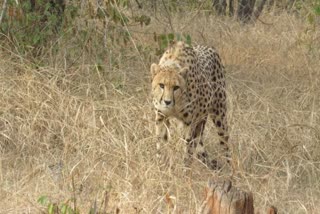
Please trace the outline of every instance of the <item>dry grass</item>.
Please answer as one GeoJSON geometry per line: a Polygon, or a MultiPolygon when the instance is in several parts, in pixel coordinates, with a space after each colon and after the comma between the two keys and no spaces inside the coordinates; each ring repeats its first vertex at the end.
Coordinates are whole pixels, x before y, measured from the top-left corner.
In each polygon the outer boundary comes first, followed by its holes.
{"type": "MultiPolygon", "coordinates": [[[[235,185],[252,191],[256,200],[255,205],[259,207],[269,204],[275,205],[281,213],[318,213],[320,209],[320,124],[320,60],[319,43],[314,38],[319,38],[320,30],[307,33],[307,23],[285,14],[279,16],[263,16],[263,20],[269,24],[258,23],[254,26],[241,26],[233,20],[222,20],[214,17],[206,18],[198,16],[191,22],[183,21],[179,18],[173,18],[173,25],[178,32],[183,25],[184,31],[190,33],[195,43],[213,45],[219,50],[226,66],[229,102],[230,141],[233,146],[233,170],[226,168],[221,173],[211,171],[197,162],[192,165],[192,174],[183,174],[183,146],[176,141],[164,146],[169,158],[169,167],[160,168],[155,160],[155,145],[153,117],[149,94],[149,63],[157,59],[149,49],[155,48],[151,33],[165,29],[165,25],[155,22],[149,27],[132,29],[134,44],[143,48],[140,55],[134,48],[123,52],[115,50],[112,55],[120,66],[112,66],[109,53],[104,60],[105,69],[100,71],[93,61],[93,52],[82,52],[72,66],[65,66],[67,52],[74,48],[67,42],[59,42],[60,52],[55,56],[47,58],[47,66],[36,67],[32,64],[1,49],[0,56],[0,144],[0,213],[39,213],[44,208],[36,202],[40,196],[47,195],[54,202],[64,202],[76,195],[78,208],[85,214],[96,201],[98,208],[104,200],[109,201],[105,209],[113,214],[118,207],[121,213],[167,213],[166,193],[171,194],[178,213],[195,213],[200,205],[208,178],[214,175],[220,177],[231,177],[235,185]]],[[[216,153],[214,126],[210,122],[206,130],[205,141],[210,152],[216,153]]]]}

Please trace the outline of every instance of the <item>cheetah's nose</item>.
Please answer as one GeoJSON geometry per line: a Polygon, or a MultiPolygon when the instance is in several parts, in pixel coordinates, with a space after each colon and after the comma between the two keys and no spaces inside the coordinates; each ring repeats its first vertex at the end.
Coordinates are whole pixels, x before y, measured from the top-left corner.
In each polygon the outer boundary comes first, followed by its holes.
{"type": "Polygon", "coordinates": [[[164,101],[166,105],[170,105],[171,103],[171,101],[169,100],[164,100],[164,101]]]}

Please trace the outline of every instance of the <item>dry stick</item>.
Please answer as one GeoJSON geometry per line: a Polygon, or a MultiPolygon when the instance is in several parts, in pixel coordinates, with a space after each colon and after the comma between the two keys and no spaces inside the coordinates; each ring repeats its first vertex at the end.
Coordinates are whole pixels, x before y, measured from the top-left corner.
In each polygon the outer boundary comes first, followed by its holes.
{"type": "Polygon", "coordinates": [[[74,175],[72,175],[72,184],[73,198],[74,196],[73,201],[73,209],[76,214],[77,211],[77,206],[76,195],[75,184],[74,179],[74,175]]]}
{"type": "Polygon", "coordinates": [[[139,9],[142,9],[142,4],[137,0],[134,1],[137,3],[139,9]]]}
{"type": "Polygon", "coordinates": [[[0,18],[0,26],[2,22],[2,20],[3,18],[7,8],[7,0],[4,0],[1,13],[0,18]]]}
{"type": "Polygon", "coordinates": [[[262,21],[258,16],[257,20],[261,22],[262,24],[267,25],[273,25],[273,23],[268,23],[264,21],[262,21]]]}

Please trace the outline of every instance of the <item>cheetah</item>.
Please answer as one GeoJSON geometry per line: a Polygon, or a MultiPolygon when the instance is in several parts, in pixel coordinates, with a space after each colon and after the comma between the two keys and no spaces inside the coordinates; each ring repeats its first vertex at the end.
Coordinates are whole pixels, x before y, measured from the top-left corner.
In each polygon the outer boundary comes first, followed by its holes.
{"type": "MultiPolygon", "coordinates": [[[[226,88],[224,67],[218,54],[214,48],[203,46],[197,46],[193,47],[183,42],[178,42],[173,42],[165,52],[161,58],[159,64],[152,63],[150,70],[152,81],[152,101],[155,108],[156,115],[155,119],[156,127],[156,135],[164,141],[168,141],[168,129],[170,125],[169,118],[173,117],[181,121],[185,129],[188,130],[184,138],[186,145],[187,156],[185,160],[187,166],[189,166],[196,150],[196,157],[212,169],[219,169],[220,167],[216,159],[209,159],[207,151],[204,149],[202,137],[207,119],[210,116],[217,129],[220,144],[228,157],[228,131],[226,109],[226,88]]],[[[158,155],[160,151],[160,143],[158,140],[157,147],[158,155]]]]}

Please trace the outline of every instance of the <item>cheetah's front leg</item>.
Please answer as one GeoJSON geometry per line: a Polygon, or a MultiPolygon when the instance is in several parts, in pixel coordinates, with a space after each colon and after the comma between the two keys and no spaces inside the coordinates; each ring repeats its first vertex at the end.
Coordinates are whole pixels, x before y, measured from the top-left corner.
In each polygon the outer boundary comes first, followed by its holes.
{"type": "Polygon", "coordinates": [[[187,158],[185,159],[185,163],[188,167],[191,164],[193,156],[196,150],[196,152],[197,158],[203,163],[209,167],[210,169],[215,170],[219,169],[220,167],[215,159],[210,159],[207,152],[204,147],[203,140],[202,138],[207,118],[205,117],[199,122],[194,125],[191,125],[190,129],[189,130],[189,135],[184,139],[186,139],[187,147],[187,158]]]}
{"type": "Polygon", "coordinates": [[[161,157],[161,151],[160,153],[161,146],[161,142],[163,141],[167,141],[169,136],[168,135],[168,129],[170,124],[167,117],[164,114],[157,110],[156,113],[155,124],[156,122],[156,134],[158,138],[157,143],[157,159],[159,160],[161,157]]]}
{"type": "Polygon", "coordinates": [[[185,125],[185,128],[183,129],[187,130],[184,137],[186,144],[186,156],[184,160],[185,164],[186,167],[190,167],[190,166],[192,162],[193,156],[197,146],[197,140],[198,140],[195,135],[196,132],[195,131],[196,126],[193,124],[189,125],[185,125]]]}
{"type": "Polygon", "coordinates": [[[200,121],[196,122],[190,123],[190,125],[185,124],[188,131],[187,130],[187,135],[185,136],[187,155],[185,162],[186,166],[188,167],[191,165],[194,153],[197,151],[197,156],[203,163],[208,164],[207,157],[207,152],[204,150],[203,145],[202,138],[204,130],[205,125],[207,120],[207,116],[204,116],[200,121]]]}

